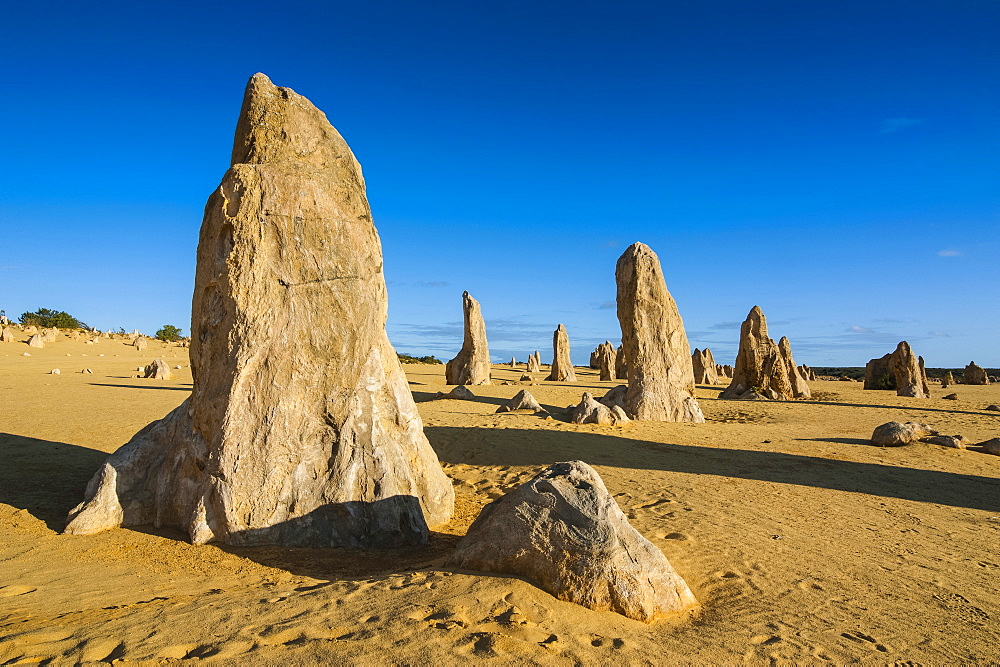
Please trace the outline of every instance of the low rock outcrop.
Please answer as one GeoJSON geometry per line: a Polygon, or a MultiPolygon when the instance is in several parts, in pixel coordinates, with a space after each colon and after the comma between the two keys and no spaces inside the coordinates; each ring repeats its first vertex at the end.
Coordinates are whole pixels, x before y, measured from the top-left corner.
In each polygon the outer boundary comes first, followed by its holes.
{"type": "Polygon", "coordinates": [[[157,358],[144,368],[144,378],[151,378],[161,380],[168,380],[173,378],[168,364],[162,358],[157,358]]]}
{"type": "Polygon", "coordinates": [[[497,408],[496,413],[521,412],[530,413],[534,414],[547,412],[527,390],[521,390],[516,394],[506,403],[497,408]]]}
{"type": "Polygon", "coordinates": [[[39,333],[34,333],[29,339],[27,343],[29,347],[40,348],[44,348],[44,345],[42,337],[39,333]]]}
{"type": "Polygon", "coordinates": [[[879,426],[874,431],[870,441],[875,445],[886,447],[907,445],[925,438],[938,435],[937,431],[930,429],[927,425],[914,422],[889,422],[879,426]]]}
{"type": "Polygon", "coordinates": [[[558,598],[592,609],[613,611],[636,620],[651,622],[661,615],[685,611],[698,605],[695,597],[661,552],[631,526],[595,470],[581,461],[555,463],[531,480],[486,506],[446,563],[450,567],[512,575],[525,578],[558,598]]]}
{"type": "Polygon", "coordinates": [[[620,405],[614,404],[610,406],[598,401],[588,392],[584,392],[580,403],[569,411],[571,422],[579,424],[590,423],[605,425],[624,425],[631,422],[620,405]]]}

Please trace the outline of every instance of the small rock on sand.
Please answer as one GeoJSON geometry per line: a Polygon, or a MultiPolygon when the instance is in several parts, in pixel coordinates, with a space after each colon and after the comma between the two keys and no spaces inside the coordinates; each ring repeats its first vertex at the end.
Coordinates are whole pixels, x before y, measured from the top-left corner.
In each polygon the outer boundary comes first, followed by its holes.
{"type": "Polygon", "coordinates": [[[907,445],[929,436],[934,436],[938,434],[926,425],[913,422],[889,422],[879,426],[875,429],[871,438],[872,444],[883,447],[890,446],[900,446],[907,445]]]}

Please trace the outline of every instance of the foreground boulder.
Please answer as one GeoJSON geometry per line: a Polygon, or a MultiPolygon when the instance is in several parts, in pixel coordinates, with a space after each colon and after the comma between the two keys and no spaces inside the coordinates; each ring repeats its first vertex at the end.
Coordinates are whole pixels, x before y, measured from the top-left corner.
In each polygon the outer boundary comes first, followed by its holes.
{"type": "Polygon", "coordinates": [[[570,348],[568,334],[564,325],[560,323],[555,331],[553,335],[553,360],[550,370],[550,374],[545,380],[563,382],[576,382],[577,380],[570,356],[570,348]]]}
{"type": "Polygon", "coordinates": [[[581,460],[554,464],[529,481],[486,506],[445,564],[451,567],[524,577],[558,598],[592,609],[613,611],[633,619],[649,622],[661,615],[683,611],[697,606],[697,601],[687,585],[675,571],[661,551],[635,530],[609,493],[596,471],[581,460]]]}
{"type": "Polygon", "coordinates": [[[44,345],[42,337],[39,333],[34,333],[29,339],[27,343],[29,347],[40,348],[44,348],[44,345]]]}
{"type": "Polygon", "coordinates": [[[708,384],[715,385],[718,381],[718,371],[712,354],[709,348],[702,350],[695,348],[691,356],[694,379],[695,384],[708,384]]]}
{"type": "Polygon", "coordinates": [[[776,344],[768,335],[766,319],[759,306],[754,306],[741,326],[740,340],[735,367],[730,384],[719,397],[729,399],[759,400],[763,398],[777,400],[811,397],[809,388],[796,369],[787,337],[783,338],[781,345],[776,344]]]}
{"type": "Polygon", "coordinates": [[[463,294],[464,333],[463,346],[458,354],[446,364],[446,383],[452,385],[485,385],[490,384],[491,367],[485,325],[480,305],[466,290],[463,294]]]}
{"type": "Polygon", "coordinates": [[[926,425],[914,422],[889,422],[879,426],[875,429],[871,438],[872,444],[883,447],[892,446],[901,446],[913,443],[925,438],[938,435],[938,432],[931,429],[926,425]]]}
{"type": "Polygon", "coordinates": [[[622,332],[622,344],[627,362],[628,387],[623,406],[626,414],[633,420],[702,423],[706,420],[696,399],[690,348],[676,304],[668,291],[657,255],[646,244],[634,243],[620,257],[616,266],[617,312],[622,332]]]}
{"type": "Polygon", "coordinates": [[[110,457],[88,484],[84,502],[70,512],[66,533],[87,534],[122,525],[178,526],[194,543],[217,541],[235,545],[272,544],[307,547],[390,547],[427,542],[428,526],[446,522],[453,512],[453,490],[426,438],[401,365],[385,333],[387,301],[380,242],[371,218],[360,167],[342,137],[307,99],[257,73],[248,84],[234,143],[232,165],[207,203],[198,246],[191,337],[192,396],[164,418],[144,428],[110,457]]]}
{"type": "Polygon", "coordinates": [[[974,362],[970,362],[964,369],[963,378],[963,383],[967,385],[986,385],[990,384],[990,380],[985,370],[974,362]]]}

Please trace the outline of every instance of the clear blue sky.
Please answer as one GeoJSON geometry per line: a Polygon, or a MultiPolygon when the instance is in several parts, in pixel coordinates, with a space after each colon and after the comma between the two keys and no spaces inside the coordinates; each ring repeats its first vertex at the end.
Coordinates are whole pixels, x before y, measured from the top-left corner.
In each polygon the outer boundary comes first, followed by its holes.
{"type": "Polygon", "coordinates": [[[0,4],[0,68],[4,89],[0,118],[0,307],[13,316],[42,306],[67,311],[96,326],[154,331],[166,322],[189,329],[195,250],[204,202],[226,170],[245,81],[257,70],[313,100],[344,135],[364,167],[372,209],[383,243],[390,300],[389,334],[399,351],[450,358],[461,345],[461,292],[467,289],[482,303],[495,361],[538,349],[547,361],[556,324],[565,323],[580,365],[599,341],[620,337],[615,311],[614,262],[628,244],[641,239],[658,253],[693,347],[711,346],[720,362],[733,362],[740,323],[755,303],[769,316],[773,338],[788,335],[799,363],[859,366],[906,338],[930,366],[1000,365],[998,186],[1000,182],[1000,2],[897,1],[443,2],[44,2],[4,0],[0,4]]]}

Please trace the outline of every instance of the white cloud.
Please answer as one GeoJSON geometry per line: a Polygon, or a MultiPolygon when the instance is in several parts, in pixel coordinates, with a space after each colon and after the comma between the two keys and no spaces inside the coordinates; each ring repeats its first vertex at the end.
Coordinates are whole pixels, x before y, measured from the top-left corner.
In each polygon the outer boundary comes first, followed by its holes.
{"type": "Polygon", "coordinates": [[[883,119],[880,124],[880,134],[887,134],[897,132],[901,130],[923,125],[926,119],[920,118],[899,117],[883,119]]]}
{"type": "Polygon", "coordinates": [[[938,251],[937,255],[943,257],[955,257],[962,256],[962,253],[959,251],[951,249],[944,250],[938,251]]]}
{"type": "Polygon", "coordinates": [[[928,335],[936,337],[950,337],[950,334],[940,331],[930,331],[929,330],[928,335]]]}
{"type": "Polygon", "coordinates": [[[875,330],[869,328],[863,327],[857,325],[853,325],[846,330],[854,333],[865,334],[869,334],[876,333],[875,330]]]}

